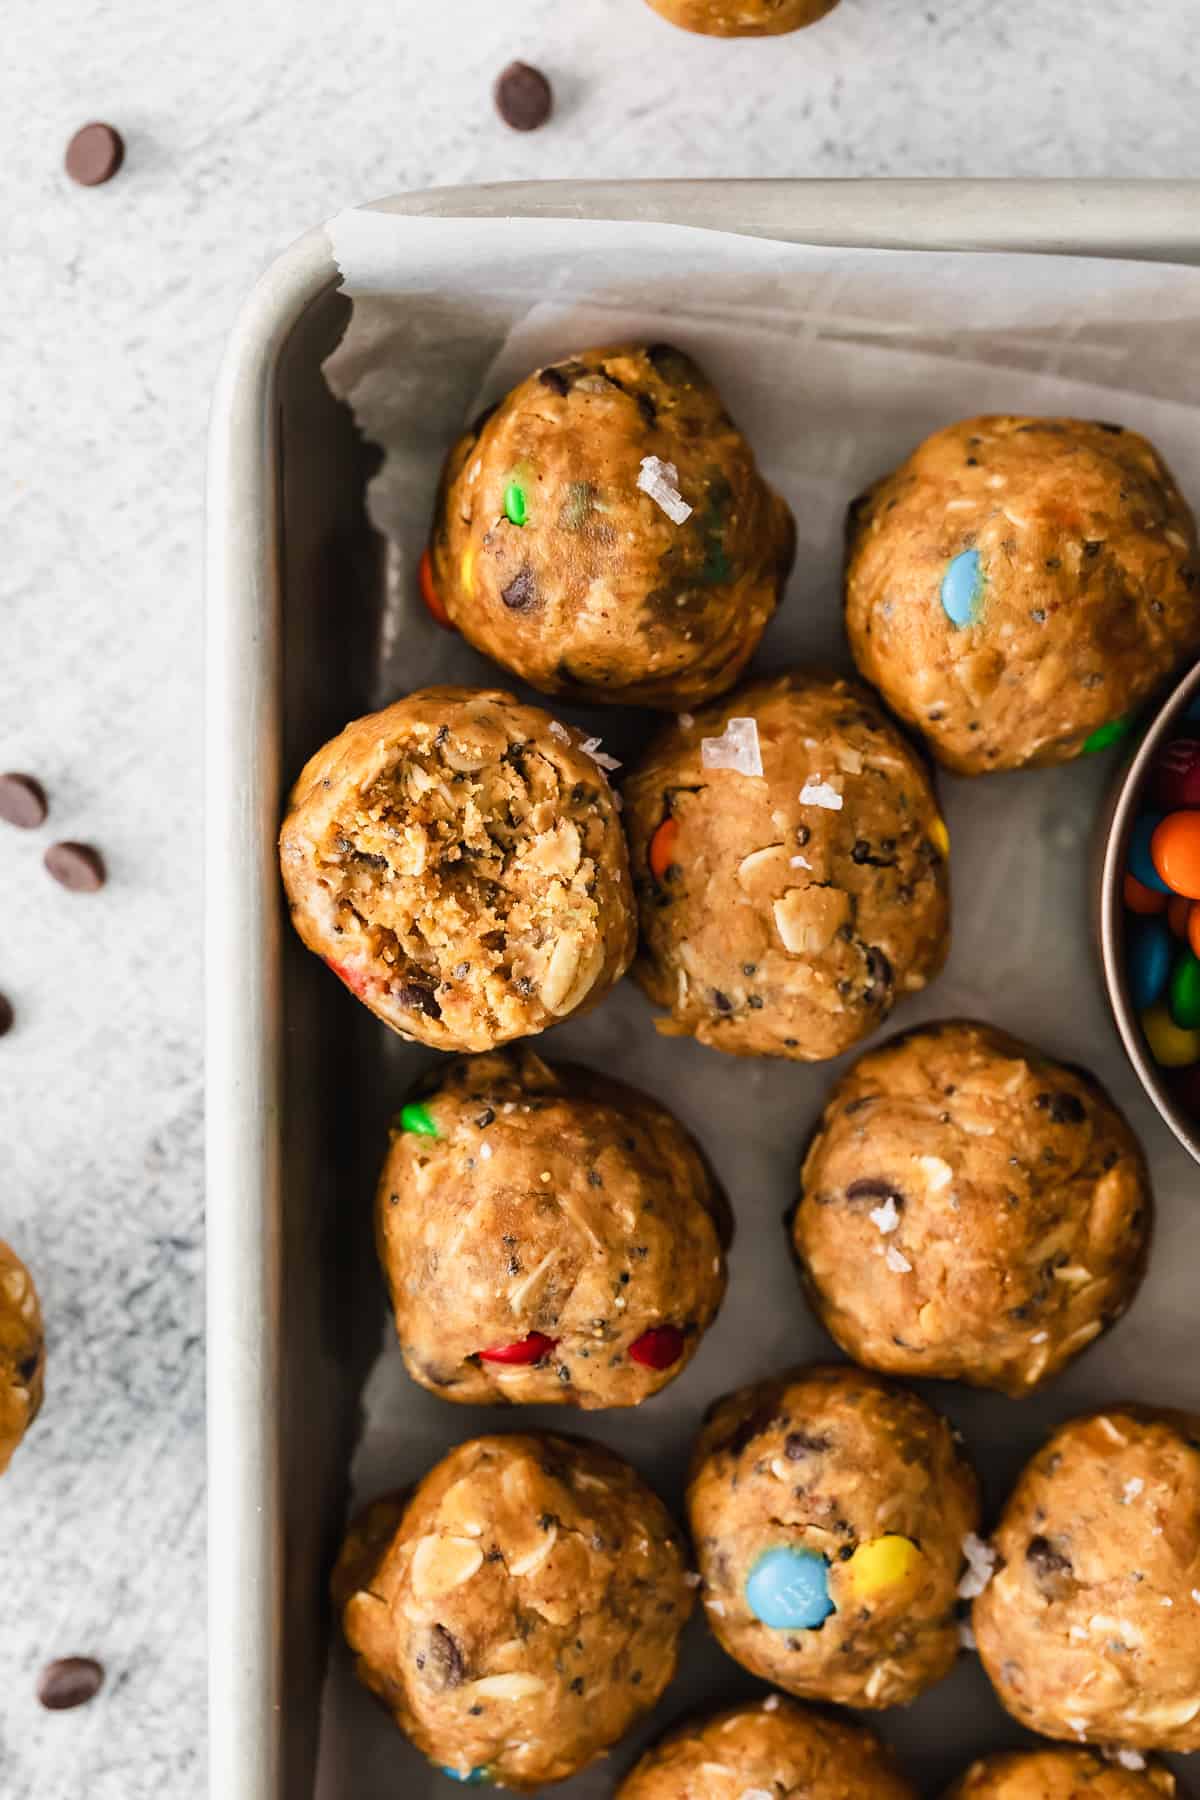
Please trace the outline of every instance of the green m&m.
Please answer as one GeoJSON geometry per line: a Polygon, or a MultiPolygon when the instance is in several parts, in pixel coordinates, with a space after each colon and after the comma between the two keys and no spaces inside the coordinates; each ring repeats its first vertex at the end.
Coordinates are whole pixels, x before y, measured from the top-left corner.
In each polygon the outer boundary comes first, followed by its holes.
{"type": "Polygon", "coordinates": [[[427,1108],[422,1103],[410,1102],[403,1106],[400,1113],[400,1130],[434,1138],[439,1136],[436,1125],[427,1108]]]}
{"type": "Polygon", "coordinates": [[[527,521],[527,503],[524,488],[514,479],[506,487],[503,504],[505,515],[514,526],[523,527],[527,521]]]}

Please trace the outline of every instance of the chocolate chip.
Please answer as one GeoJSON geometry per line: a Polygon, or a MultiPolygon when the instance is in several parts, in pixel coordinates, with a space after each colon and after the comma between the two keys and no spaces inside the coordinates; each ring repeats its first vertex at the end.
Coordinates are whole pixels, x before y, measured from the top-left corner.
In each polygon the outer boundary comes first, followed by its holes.
{"type": "Polygon", "coordinates": [[[1103,421],[1096,421],[1099,429],[1110,434],[1117,435],[1122,435],[1125,428],[1120,425],[1103,421]]]}
{"type": "Polygon", "coordinates": [[[25,829],[37,828],[45,821],[48,809],[45,793],[40,783],[31,775],[11,772],[0,775],[0,818],[6,822],[25,829]]]}
{"type": "Polygon", "coordinates": [[[461,1684],[465,1675],[465,1663],[461,1650],[451,1633],[439,1623],[435,1623],[430,1631],[427,1658],[431,1673],[443,1687],[450,1688],[461,1684]]]}
{"type": "Polygon", "coordinates": [[[1086,1110],[1078,1097],[1067,1092],[1061,1092],[1037,1094],[1034,1105],[1040,1110],[1048,1111],[1052,1122],[1058,1124],[1082,1124],[1086,1117],[1086,1110]]]}
{"type": "Polygon", "coordinates": [[[869,1201],[885,1204],[889,1199],[901,1210],[905,1204],[903,1194],[884,1178],[859,1178],[849,1184],[846,1190],[846,1199],[851,1202],[869,1201]]]}
{"type": "Polygon", "coordinates": [[[50,1662],[40,1673],[37,1684],[37,1698],[44,1707],[50,1710],[67,1710],[87,1703],[99,1692],[104,1680],[104,1670],[99,1662],[87,1657],[67,1657],[50,1662]]]}
{"type": "Polygon", "coordinates": [[[10,1001],[4,995],[0,993],[0,1037],[6,1035],[12,1028],[14,1021],[14,1012],[10,1001]]]}
{"type": "Polygon", "coordinates": [[[534,130],[544,125],[551,116],[553,105],[553,95],[550,83],[541,71],[521,61],[514,61],[505,68],[497,79],[494,90],[495,105],[502,120],[512,129],[525,132],[534,130]]]}
{"type": "Polygon", "coordinates": [[[1055,1549],[1047,1537],[1039,1535],[1030,1539],[1026,1551],[1026,1560],[1034,1570],[1040,1580],[1049,1580],[1056,1576],[1073,1574],[1073,1566],[1069,1557],[1055,1549]]]}
{"type": "Polygon", "coordinates": [[[731,1001],[728,996],[721,991],[713,990],[713,1002],[718,1012],[728,1014],[733,1010],[731,1001]]]}
{"type": "Polygon", "coordinates": [[[800,1461],[812,1454],[820,1454],[831,1448],[832,1438],[823,1434],[814,1434],[803,1431],[793,1431],[786,1436],[784,1448],[787,1460],[800,1461]]]}
{"type": "Polygon", "coordinates": [[[657,420],[657,409],[651,396],[643,391],[639,391],[636,396],[636,403],[644,423],[649,427],[655,427],[657,420]]]}
{"type": "Polygon", "coordinates": [[[542,369],[539,373],[539,382],[561,396],[565,396],[569,392],[570,384],[566,376],[560,368],[552,366],[542,369]]]}
{"type": "Polygon", "coordinates": [[[1098,541],[1085,541],[1083,547],[1084,555],[1090,559],[1095,558],[1100,552],[1102,548],[1102,543],[1098,541]]]}
{"type": "Polygon", "coordinates": [[[527,565],[517,573],[512,582],[500,592],[503,603],[511,610],[522,612],[532,609],[536,601],[536,585],[532,570],[527,565]]]}
{"type": "Polygon", "coordinates": [[[418,1011],[433,1019],[440,1019],[442,1015],[440,1006],[432,992],[427,988],[415,983],[404,983],[396,991],[396,999],[402,1007],[418,1011]]]}
{"type": "Polygon", "coordinates": [[[869,981],[865,997],[868,1004],[873,1004],[889,999],[892,992],[894,979],[891,964],[883,951],[873,946],[867,949],[867,966],[869,981]]]}
{"type": "Polygon", "coordinates": [[[125,152],[123,140],[115,128],[103,122],[93,122],[82,127],[74,134],[67,147],[64,162],[67,175],[78,184],[90,187],[104,184],[119,172],[125,152]]]}
{"type": "Polygon", "coordinates": [[[485,1129],[493,1123],[495,1118],[495,1113],[493,1108],[486,1106],[480,1114],[476,1117],[475,1122],[478,1129],[485,1129]]]}
{"type": "Polygon", "coordinates": [[[715,1447],[718,1453],[724,1452],[736,1458],[741,1456],[754,1439],[771,1428],[779,1418],[775,1406],[760,1406],[752,1411],[734,1430],[725,1441],[715,1447]]]}
{"type": "Polygon", "coordinates": [[[33,1380],[38,1370],[41,1360],[40,1352],[35,1351],[20,1362],[17,1366],[17,1373],[24,1384],[29,1385],[33,1380]]]}
{"type": "Polygon", "coordinates": [[[106,877],[105,865],[99,852],[87,844],[65,841],[51,845],[44,854],[44,865],[51,876],[68,890],[76,892],[95,892],[104,885],[106,877]]]}

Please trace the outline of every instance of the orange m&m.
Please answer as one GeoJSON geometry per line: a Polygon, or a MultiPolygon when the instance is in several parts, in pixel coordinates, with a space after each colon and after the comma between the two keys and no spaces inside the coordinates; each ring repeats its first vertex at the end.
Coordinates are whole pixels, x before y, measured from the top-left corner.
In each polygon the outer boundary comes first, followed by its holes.
{"type": "Polygon", "coordinates": [[[428,611],[438,624],[449,631],[455,629],[434,584],[430,553],[427,548],[421,557],[418,573],[418,577],[421,594],[428,611]]]}
{"type": "Polygon", "coordinates": [[[1167,904],[1167,922],[1172,933],[1177,937],[1183,939],[1187,938],[1193,902],[1181,895],[1172,895],[1167,904]]]}
{"type": "Polygon", "coordinates": [[[650,870],[656,881],[663,881],[672,862],[676,843],[679,833],[679,824],[675,818],[668,816],[658,826],[650,840],[647,854],[650,870]]]}
{"type": "Polygon", "coordinates": [[[1192,899],[1200,899],[1200,810],[1175,811],[1163,819],[1154,830],[1150,846],[1151,859],[1156,872],[1174,893],[1192,899]]]}

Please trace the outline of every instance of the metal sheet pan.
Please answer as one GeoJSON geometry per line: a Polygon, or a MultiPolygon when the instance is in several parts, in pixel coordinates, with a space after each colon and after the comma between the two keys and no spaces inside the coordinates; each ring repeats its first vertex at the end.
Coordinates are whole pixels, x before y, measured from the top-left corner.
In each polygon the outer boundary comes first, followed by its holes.
{"type": "MultiPolygon", "coordinates": [[[[346,316],[323,231],[314,230],[271,267],[247,303],[231,341],[214,400],[208,505],[207,923],[211,1792],[222,1800],[301,1800],[312,1793],[320,1689],[330,1634],[324,1582],[341,1522],[361,1384],[377,1347],[379,1316],[357,1298],[376,1289],[364,1195],[370,1189],[389,1098],[382,1081],[345,1082],[340,1071],[377,1063],[377,1028],[284,933],[273,852],[284,783],[308,751],[370,702],[370,645],[383,565],[361,509],[370,456],[320,378],[320,362],[338,339],[346,316]]],[[[937,182],[533,184],[443,191],[384,200],[385,209],[446,216],[539,215],[666,220],[806,242],[917,248],[1018,249],[1200,262],[1197,184],[937,182]]],[[[953,1750],[931,1745],[919,1761],[939,1779],[953,1750]]],[[[930,1725],[912,1714],[894,1736],[909,1743],[930,1725]]],[[[972,1703],[946,1685],[942,1706],[972,1703]]],[[[1011,1469],[1013,1456],[999,1443],[996,1466],[1011,1469]]]]}

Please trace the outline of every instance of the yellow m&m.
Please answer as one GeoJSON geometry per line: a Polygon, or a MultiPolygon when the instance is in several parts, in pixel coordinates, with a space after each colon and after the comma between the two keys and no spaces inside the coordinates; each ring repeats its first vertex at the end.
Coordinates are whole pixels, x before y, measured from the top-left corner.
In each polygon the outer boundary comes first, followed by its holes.
{"type": "Polygon", "coordinates": [[[860,1544],[845,1566],[844,1574],[856,1599],[869,1599],[894,1595],[896,1590],[910,1585],[921,1573],[924,1561],[922,1553],[916,1544],[904,1536],[889,1534],[860,1544]]]}

